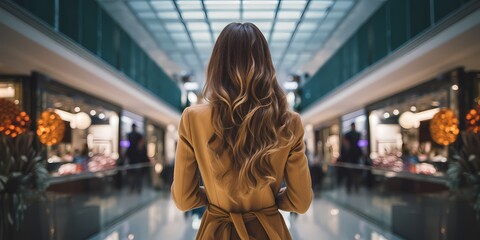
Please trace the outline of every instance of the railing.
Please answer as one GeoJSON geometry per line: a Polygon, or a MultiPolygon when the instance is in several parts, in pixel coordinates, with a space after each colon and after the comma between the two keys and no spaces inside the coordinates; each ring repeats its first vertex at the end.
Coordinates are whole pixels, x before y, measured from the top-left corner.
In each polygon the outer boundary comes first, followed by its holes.
{"type": "Polygon", "coordinates": [[[304,110],[312,106],[322,98],[327,97],[337,89],[346,86],[346,83],[358,77],[369,73],[379,66],[382,61],[390,60],[403,55],[462,18],[479,9],[480,5],[479,0],[404,0],[400,1],[394,0],[387,0],[324,64],[323,64],[311,78],[302,85],[303,92],[302,97],[301,109],[304,110]]]}
{"type": "Polygon", "coordinates": [[[158,197],[162,192],[156,191],[153,187],[151,181],[154,171],[149,163],[133,164],[95,172],[87,172],[74,175],[52,177],[45,199],[34,203],[28,208],[23,222],[12,240],[23,239],[50,239],[67,240],[85,239],[112,225],[120,219],[147,205],[158,197]]]}
{"type": "Polygon", "coordinates": [[[311,167],[313,186],[316,190],[317,196],[329,199],[347,209],[404,239],[480,239],[480,221],[476,219],[469,193],[454,195],[446,186],[447,177],[441,176],[432,176],[416,174],[405,172],[399,172],[367,166],[343,163],[319,165],[311,167]]]}
{"type": "Polygon", "coordinates": [[[167,103],[174,109],[181,110],[181,92],[176,82],[168,76],[166,72],[131,38],[95,0],[9,0],[0,2],[0,7],[24,21],[60,43],[68,46],[78,54],[82,56],[88,55],[93,56],[115,70],[138,84],[151,93],[167,103]],[[76,45],[73,49],[70,45],[76,45]]]}
{"type": "Polygon", "coordinates": [[[98,171],[93,172],[87,171],[81,173],[57,176],[53,176],[49,179],[49,183],[52,185],[53,184],[57,184],[91,178],[100,178],[109,176],[117,174],[120,171],[125,171],[133,169],[138,169],[147,167],[151,167],[151,163],[136,163],[138,164],[134,164],[105,169],[98,171]]]}

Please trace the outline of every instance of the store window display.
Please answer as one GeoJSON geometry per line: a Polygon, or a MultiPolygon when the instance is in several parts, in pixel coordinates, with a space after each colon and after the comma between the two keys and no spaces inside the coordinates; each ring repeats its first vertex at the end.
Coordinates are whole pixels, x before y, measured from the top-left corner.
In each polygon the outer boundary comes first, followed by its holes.
{"type": "Polygon", "coordinates": [[[339,124],[337,123],[332,124],[332,125],[318,129],[315,133],[316,137],[316,149],[315,154],[320,162],[323,163],[324,166],[335,163],[339,155],[340,144],[339,143],[339,124]]]}
{"type": "MultiPolygon", "coordinates": [[[[467,74],[470,82],[471,80],[473,87],[473,97],[466,99],[467,105],[466,103],[467,110],[465,116],[466,129],[468,133],[469,132],[480,133],[480,71],[472,71],[467,74]]],[[[462,119],[459,120],[462,121],[462,119]]]]}
{"type": "Polygon", "coordinates": [[[131,164],[135,163],[139,159],[132,159],[135,157],[129,156],[132,149],[136,149],[141,140],[145,141],[145,119],[141,116],[126,110],[122,110],[121,123],[121,128],[120,155],[122,159],[122,165],[131,164]],[[133,137],[135,139],[131,139],[134,134],[137,137],[133,137]],[[138,140],[134,140],[138,138],[138,140]]]}
{"type": "Polygon", "coordinates": [[[4,80],[0,81],[0,98],[3,99],[11,101],[18,105],[20,109],[23,109],[22,86],[22,84],[18,82],[9,80],[5,79],[7,80],[4,80]]]}
{"type": "Polygon", "coordinates": [[[352,159],[342,159],[343,162],[358,164],[364,165],[367,164],[365,156],[367,155],[368,150],[367,148],[368,146],[366,120],[365,109],[360,109],[360,110],[347,114],[341,117],[341,131],[342,133],[340,137],[341,147],[345,148],[346,146],[342,142],[347,142],[349,150],[352,154],[348,154],[352,159]]]}
{"type": "Polygon", "coordinates": [[[165,134],[165,128],[160,126],[156,124],[151,121],[147,121],[147,130],[146,134],[147,144],[147,154],[149,158],[153,164],[153,168],[154,174],[152,179],[154,187],[159,188],[163,187],[165,185],[165,181],[162,177],[163,172],[165,169],[166,164],[165,157],[165,140],[164,142],[165,134]]]}
{"type": "Polygon", "coordinates": [[[116,161],[119,157],[118,150],[118,142],[119,120],[118,113],[99,104],[92,103],[81,97],[69,95],[52,91],[45,91],[43,94],[44,104],[42,108],[43,112],[51,112],[59,116],[63,125],[64,132],[60,142],[57,144],[47,144],[47,161],[52,175],[61,175],[74,174],[89,171],[98,171],[116,166],[116,161]]]}
{"type": "MultiPolygon", "coordinates": [[[[456,102],[451,100],[458,89],[455,85],[448,87],[446,84],[439,87],[424,88],[411,91],[378,104],[380,107],[371,108],[369,115],[370,139],[371,144],[370,149],[370,157],[372,160],[373,166],[396,171],[407,171],[413,173],[432,175],[442,175],[447,168],[448,150],[448,145],[456,139],[447,143],[438,140],[438,134],[435,129],[436,124],[431,120],[446,109],[456,109],[452,105],[456,102]]],[[[455,111],[449,110],[449,116],[455,117],[455,111]]],[[[455,126],[458,126],[458,119],[457,122],[455,126]]]]}

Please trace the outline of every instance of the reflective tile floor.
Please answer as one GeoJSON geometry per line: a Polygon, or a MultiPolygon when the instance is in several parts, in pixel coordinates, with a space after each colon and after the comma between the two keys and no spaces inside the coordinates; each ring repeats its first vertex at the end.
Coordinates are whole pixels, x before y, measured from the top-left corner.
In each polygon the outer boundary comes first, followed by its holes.
{"type": "MultiPolygon", "coordinates": [[[[400,239],[392,234],[381,229],[356,215],[349,212],[343,209],[332,202],[320,198],[316,198],[307,213],[295,216],[284,212],[284,216],[290,229],[293,239],[316,240],[322,239],[361,240],[393,240],[400,239]]],[[[108,229],[93,237],[89,240],[118,240],[123,239],[134,240],[151,240],[155,239],[188,240],[194,239],[200,222],[196,214],[185,214],[177,210],[168,196],[161,197],[150,205],[131,215],[122,221],[108,229]]]]}

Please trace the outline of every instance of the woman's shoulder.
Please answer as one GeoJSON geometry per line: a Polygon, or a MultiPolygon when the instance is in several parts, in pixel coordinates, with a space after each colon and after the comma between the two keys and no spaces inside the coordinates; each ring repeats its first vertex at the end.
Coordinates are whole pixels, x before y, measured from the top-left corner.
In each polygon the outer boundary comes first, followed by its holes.
{"type": "Polygon", "coordinates": [[[207,111],[208,111],[212,108],[211,107],[208,103],[201,103],[203,104],[198,104],[190,106],[186,108],[185,108],[184,112],[188,112],[190,114],[195,113],[201,113],[207,111]]]}
{"type": "Polygon", "coordinates": [[[185,109],[189,109],[189,111],[203,111],[207,109],[211,109],[209,108],[211,107],[209,103],[203,103],[199,104],[196,104],[188,107],[185,109]]]}
{"type": "Polygon", "coordinates": [[[210,114],[211,106],[207,103],[201,103],[203,104],[198,104],[190,106],[184,109],[183,115],[184,115],[188,114],[188,118],[190,119],[195,118],[204,118],[209,116],[210,114]]]}
{"type": "Polygon", "coordinates": [[[289,110],[288,113],[290,117],[291,121],[292,124],[297,125],[302,125],[301,115],[298,113],[294,111],[289,110]]]}

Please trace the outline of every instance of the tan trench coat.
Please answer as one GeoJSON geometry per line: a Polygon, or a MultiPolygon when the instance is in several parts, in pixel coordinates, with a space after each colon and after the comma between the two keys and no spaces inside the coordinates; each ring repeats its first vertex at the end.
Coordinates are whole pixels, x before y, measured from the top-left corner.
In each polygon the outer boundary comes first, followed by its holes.
{"type": "Polygon", "coordinates": [[[292,239],[278,209],[292,212],[303,213],[309,208],[312,198],[311,182],[303,137],[304,131],[300,117],[297,113],[293,122],[295,126],[295,142],[291,148],[285,148],[273,155],[272,160],[276,179],[275,183],[255,191],[233,202],[219,186],[211,169],[211,163],[214,159],[212,154],[207,147],[207,143],[213,132],[211,124],[211,109],[207,103],[186,108],[183,112],[178,131],[179,137],[176,153],[174,172],[174,179],[171,189],[174,202],[180,210],[185,211],[207,205],[207,209],[203,217],[196,239],[239,239],[243,240],[252,239],[292,239]],[[285,191],[279,192],[283,178],[287,186],[285,191]],[[200,186],[200,173],[205,187],[200,186]]]}

